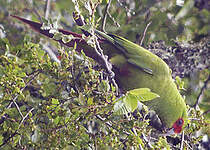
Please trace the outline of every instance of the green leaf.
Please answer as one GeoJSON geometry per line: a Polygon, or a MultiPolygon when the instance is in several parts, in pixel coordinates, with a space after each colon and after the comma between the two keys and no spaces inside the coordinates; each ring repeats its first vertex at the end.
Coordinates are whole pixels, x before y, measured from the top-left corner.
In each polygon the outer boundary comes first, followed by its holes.
{"type": "Polygon", "coordinates": [[[20,72],[18,75],[18,76],[24,78],[22,77],[26,77],[26,73],[24,72],[20,72]]]}
{"type": "Polygon", "coordinates": [[[114,107],[115,108],[113,108],[115,113],[119,115],[121,115],[129,113],[129,111],[127,109],[123,100],[125,97],[126,96],[123,96],[121,97],[115,102],[114,107]]]}
{"type": "Polygon", "coordinates": [[[3,139],[4,139],[2,135],[0,135],[0,145],[3,144],[3,139]]]}
{"type": "Polygon", "coordinates": [[[134,111],[137,107],[138,106],[138,102],[137,97],[133,96],[135,95],[128,94],[127,95],[120,97],[114,105],[114,112],[120,115],[123,114],[127,114],[134,111]]]}
{"type": "Polygon", "coordinates": [[[56,99],[52,98],[52,104],[56,104],[55,105],[59,104],[59,103],[58,99],[56,99]]]}
{"type": "Polygon", "coordinates": [[[53,122],[57,125],[59,122],[61,118],[58,116],[54,119],[53,118],[53,122]]]}
{"type": "Polygon", "coordinates": [[[123,96],[116,101],[114,105],[114,112],[116,112],[118,114],[126,114],[134,111],[138,106],[138,101],[142,102],[151,100],[160,96],[155,93],[151,92],[152,91],[148,88],[138,88],[140,89],[129,90],[131,91],[127,92],[125,96],[123,96]]]}
{"type": "Polygon", "coordinates": [[[61,34],[63,33],[61,33],[57,32],[59,33],[54,33],[53,38],[53,39],[57,40],[61,40],[63,35],[61,34]]]}
{"type": "Polygon", "coordinates": [[[184,80],[183,82],[179,76],[176,76],[176,80],[175,80],[178,87],[178,89],[184,90],[184,80]]]}
{"type": "Polygon", "coordinates": [[[130,129],[130,132],[136,139],[139,145],[140,144],[142,146],[144,146],[144,144],[141,138],[137,135],[135,135],[130,129]]]}
{"type": "Polygon", "coordinates": [[[63,35],[62,38],[62,42],[67,43],[76,38],[72,35],[63,35]]]}
{"type": "Polygon", "coordinates": [[[131,90],[127,93],[129,93],[137,97],[139,101],[143,102],[148,101],[149,101],[158,97],[160,97],[158,94],[151,92],[152,91],[148,88],[140,88],[138,89],[131,90]]]}
{"type": "Polygon", "coordinates": [[[190,10],[192,10],[192,9],[194,6],[194,1],[192,0],[188,0],[184,5],[180,11],[179,11],[175,17],[175,20],[180,20],[178,19],[182,18],[187,15],[190,10]]]}
{"type": "Polygon", "coordinates": [[[93,97],[89,97],[87,101],[88,105],[88,106],[93,105],[93,97]]]}
{"type": "Polygon", "coordinates": [[[134,89],[129,91],[129,93],[133,95],[138,96],[142,94],[144,94],[151,91],[149,88],[137,88],[139,89],[134,89]]]}
{"type": "Polygon", "coordinates": [[[102,80],[102,81],[99,86],[100,90],[101,90],[105,92],[109,91],[110,90],[110,86],[108,81],[106,80],[102,80]]]}
{"type": "Polygon", "coordinates": [[[138,101],[137,97],[131,94],[127,94],[123,100],[123,102],[124,102],[126,107],[129,112],[133,112],[137,107],[138,105],[138,101]]]}

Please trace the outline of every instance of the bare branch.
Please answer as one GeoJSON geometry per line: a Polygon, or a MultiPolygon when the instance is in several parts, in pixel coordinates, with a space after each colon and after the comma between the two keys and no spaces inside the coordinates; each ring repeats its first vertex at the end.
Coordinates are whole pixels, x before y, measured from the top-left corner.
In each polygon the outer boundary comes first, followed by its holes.
{"type": "Polygon", "coordinates": [[[101,48],[99,43],[97,39],[95,41],[96,45],[95,50],[98,55],[102,60],[103,61],[106,68],[109,74],[109,76],[116,89],[117,96],[119,93],[118,86],[114,78],[115,77],[115,73],[112,71],[112,64],[108,61],[108,57],[103,54],[103,52],[102,48],[101,48]]]}
{"type": "MultiPolygon", "coordinates": [[[[18,111],[22,118],[24,117],[17,103],[16,103],[15,99],[13,99],[13,103],[14,103],[18,111]]],[[[18,97],[17,95],[16,97],[18,97]]]]}
{"type": "Polygon", "coordinates": [[[34,109],[35,108],[31,108],[28,113],[24,116],[19,125],[18,128],[18,130],[23,123],[24,121],[28,116],[30,112],[31,113],[34,109]]]}
{"type": "MultiPolygon", "coordinates": [[[[39,71],[35,72],[35,73],[31,79],[26,83],[26,86],[21,89],[20,92],[24,92],[23,91],[34,79],[39,73],[39,71]]],[[[16,107],[18,110],[19,112],[19,107],[17,107],[18,106],[16,102],[17,97],[18,99],[19,94],[17,94],[14,98],[12,102],[7,106],[7,110],[8,109],[12,106],[13,103],[17,106],[16,107]]],[[[22,118],[23,118],[23,117],[22,113],[18,112],[21,114],[22,118]]]]}
{"type": "Polygon", "coordinates": [[[51,0],[47,0],[45,4],[45,19],[48,19],[50,8],[50,6],[51,0]]]}
{"type": "Polygon", "coordinates": [[[142,46],[146,33],[148,28],[152,22],[151,20],[146,26],[144,30],[142,38],[140,42],[140,46],[142,46]]]}
{"type": "Polygon", "coordinates": [[[120,28],[120,24],[116,21],[115,22],[114,16],[113,18],[109,12],[108,11],[108,15],[110,18],[118,28],[119,26],[120,28]]]}
{"type": "Polygon", "coordinates": [[[180,150],[183,150],[184,142],[184,130],[182,133],[182,137],[181,141],[180,150]]]}
{"type": "Polygon", "coordinates": [[[194,105],[192,106],[196,109],[199,104],[201,101],[204,90],[207,88],[207,85],[210,80],[210,74],[207,79],[204,83],[203,87],[202,87],[200,92],[194,105]]]}
{"type": "Polygon", "coordinates": [[[206,110],[208,111],[203,112],[202,116],[207,114],[210,113],[210,110],[206,110]]]}
{"type": "MultiPolygon", "coordinates": [[[[138,135],[134,127],[132,129],[133,134],[137,137],[138,135]]],[[[141,145],[140,143],[139,145],[138,145],[140,150],[144,150],[142,146],[141,145]]]]}
{"type": "Polygon", "coordinates": [[[18,134],[18,130],[23,123],[26,118],[28,117],[29,113],[30,113],[35,109],[33,108],[31,109],[30,109],[28,113],[24,116],[19,125],[17,130],[14,130],[16,131],[12,134],[11,135],[11,136],[4,141],[0,146],[1,147],[5,145],[5,143],[6,145],[8,141],[16,135],[18,134]]]}
{"type": "Polygon", "coordinates": [[[108,4],[106,5],[104,15],[102,21],[101,29],[104,33],[105,29],[105,28],[107,16],[111,2],[113,0],[109,0],[108,4]]]}

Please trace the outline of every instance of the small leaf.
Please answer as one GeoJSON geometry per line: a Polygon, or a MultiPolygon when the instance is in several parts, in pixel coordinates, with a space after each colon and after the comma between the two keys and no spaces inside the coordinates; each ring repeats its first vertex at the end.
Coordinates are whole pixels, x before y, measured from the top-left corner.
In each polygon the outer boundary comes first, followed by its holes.
{"type": "Polygon", "coordinates": [[[139,89],[134,89],[129,91],[129,93],[133,95],[138,96],[142,94],[144,94],[151,91],[149,88],[137,88],[139,89]]]}
{"type": "Polygon", "coordinates": [[[120,97],[114,105],[114,112],[115,112],[120,115],[123,114],[127,114],[134,111],[138,106],[138,100],[136,96],[129,94],[126,95],[121,97],[120,97]]]}
{"type": "Polygon", "coordinates": [[[100,90],[105,91],[103,92],[108,92],[110,90],[110,86],[108,81],[106,80],[102,80],[102,81],[99,86],[100,90]]]}
{"type": "Polygon", "coordinates": [[[144,146],[144,144],[142,140],[139,136],[134,134],[133,131],[130,130],[130,132],[136,139],[138,143],[139,144],[143,146],[144,146]]]}
{"type": "Polygon", "coordinates": [[[4,139],[2,135],[0,135],[0,145],[3,144],[3,139],[4,139]]]}
{"type": "Polygon", "coordinates": [[[72,35],[63,35],[62,38],[62,42],[67,43],[71,41],[73,39],[74,39],[76,38],[72,35]]]}
{"type": "Polygon", "coordinates": [[[53,27],[47,23],[43,23],[40,29],[45,30],[49,30],[53,27]]]}
{"type": "Polygon", "coordinates": [[[138,101],[137,97],[131,94],[127,94],[123,100],[123,102],[124,102],[126,107],[129,112],[133,112],[137,107],[138,105],[138,101]]]}
{"type": "Polygon", "coordinates": [[[54,34],[59,33],[57,29],[53,28],[52,27],[49,31],[49,33],[50,33],[54,34]]]}
{"type": "Polygon", "coordinates": [[[22,77],[26,77],[26,73],[24,72],[22,72],[18,74],[18,76],[24,78],[22,77]]]}
{"type": "Polygon", "coordinates": [[[179,76],[176,76],[176,80],[175,80],[178,87],[178,89],[185,90],[184,87],[184,80],[183,82],[179,76]]]}
{"type": "Polygon", "coordinates": [[[106,3],[109,3],[109,0],[106,0],[106,3]]]}
{"type": "Polygon", "coordinates": [[[145,101],[149,101],[158,97],[160,97],[158,94],[151,92],[152,91],[148,88],[140,88],[138,89],[131,90],[127,93],[129,93],[137,97],[139,101],[144,102],[145,101]]]}
{"type": "Polygon", "coordinates": [[[124,101],[123,103],[123,99],[126,97],[124,96],[123,96],[118,99],[117,100],[114,105],[114,112],[119,115],[121,115],[129,113],[129,112],[126,107],[124,101]]]}
{"type": "Polygon", "coordinates": [[[61,118],[58,116],[54,119],[53,118],[53,122],[57,125],[59,122],[61,118]]]}
{"type": "Polygon", "coordinates": [[[54,33],[53,38],[55,40],[61,40],[63,35],[61,34],[63,33],[54,33]]]}
{"type": "Polygon", "coordinates": [[[88,106],[93,105],[93,97],[89,97],[87,101],[88,105],[88,106]]]}
{"type": "Polygon", "coordinates": [[[59,104],[59,103],[58,99],[56,99],[52,98],[52,104],[56,104],[55,105],[59,104]]]}

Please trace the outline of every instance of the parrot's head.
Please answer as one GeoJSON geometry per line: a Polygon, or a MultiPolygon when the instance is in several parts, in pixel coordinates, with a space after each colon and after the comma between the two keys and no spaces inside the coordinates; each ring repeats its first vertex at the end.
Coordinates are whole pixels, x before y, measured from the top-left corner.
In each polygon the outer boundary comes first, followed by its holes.
{"type": "Polygon", "coordinates": [[[184,122],[183,118],[180,118],[173,124],[172,129],[174,132],[175,133],[180,133],[182,130],[183,124],[184,126],[184,122]]]}
{"type": "Polygon", "coordinates": [[[179,118],[179,120],[178,118],[174,124],[173,124],[172,128],[168,129],[168,132],[167,130],[166,134],[163,135],[170,135],[177,134],[181,132],[184,125],[184,119],[183,118],[179,118]]]}

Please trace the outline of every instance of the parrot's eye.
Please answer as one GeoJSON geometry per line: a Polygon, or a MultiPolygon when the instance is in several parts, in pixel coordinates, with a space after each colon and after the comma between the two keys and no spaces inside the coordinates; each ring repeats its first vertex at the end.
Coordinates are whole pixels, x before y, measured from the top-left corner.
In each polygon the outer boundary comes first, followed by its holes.
{"type": "Polygon", "coordinates": [[[180,126],[183,124],[183,120],[181,119],[180,119],[177,121],[177,125],[180,126]]]}

